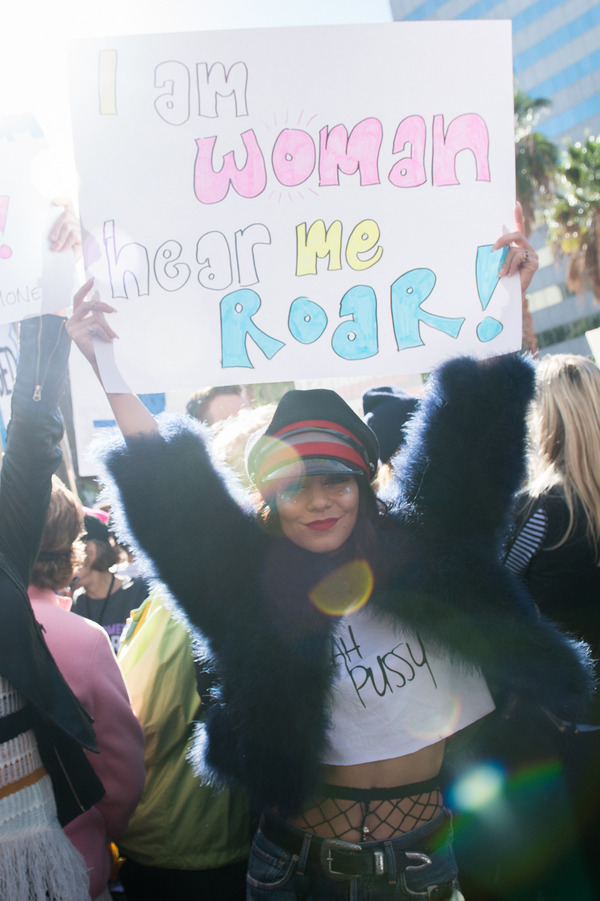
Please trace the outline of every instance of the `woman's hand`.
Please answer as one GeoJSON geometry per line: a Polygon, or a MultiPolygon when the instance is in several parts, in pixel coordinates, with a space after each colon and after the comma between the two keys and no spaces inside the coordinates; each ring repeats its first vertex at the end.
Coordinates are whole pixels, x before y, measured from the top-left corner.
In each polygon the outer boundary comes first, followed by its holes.
{"type": "Polygon", "coordinates": [[[499,277],[519,273],[521,282],[521,291],[524,296],[539,265],[537,253],[524,234],[524,219],[521,205],[518,201],[515,207],[515,222],[517,230],[506,234],[497,240],[493,246],[493,250],[498,250],[505,246],[509,246],[509,252],[499,273],[499,277]]]}
{"type": "MultiPolygon", "coordinates": [[[[106,321],[105,313],[116,312],[114,307],[101,301],[96,290],[87,301],[86,299],[92,290],[95,281],[91,278],[79,289],[74,298],[74,311],[65,326],[69,335],[92,366],[97,377],[102,382],[95,354],[94,339],[110,342],[118,336],[106,321]]],[[[153,416],[134,393],[122,394],[107,393],[107,398],[112,408],[117,424],[125,437],[143,434],[157,434],[157,426],[153,416]]]]}
{"type": "Polygon", "coordinates": [[[92,366],[99,377],[94,345],[94,338],[106,341],[111,341],[118,336],[106,321],[104,313],[115,312],[115,308],[101,301],[97,291],[92,294],[89,300],[85,300],[93,289],[94,280],[90,279],[79,289],[74,298],[74,312],[66,324],[66,329],[73,341],[92,366]]]}
{"type": "Polygon", "coordinates": [[[63,212],[58,216],[51,229],[49,235],[50,249],[55,252],[61,252],[72,248],[76,263],[80,260],[82,255],[82,240],[80,223],[74,212],[70,202],[61,200],[53,200],[53,205],[63,207],[63,212]]]}
{"type": "Polygon", "coordinates": [[[527,290],[539,265],[538,255],[524,234],[524,219],[521,205],[518,201],[515,207],[515,222],[517,230],[511,233],[507,233],[497,240],[493,247],[494,251],[508,245],[508,254],[499,272],[499,277],[519,273],[521,283],[522,303],[522,349],[527,351],[536,357],[538,352],[538,343],[526,295],[527,290]]]}

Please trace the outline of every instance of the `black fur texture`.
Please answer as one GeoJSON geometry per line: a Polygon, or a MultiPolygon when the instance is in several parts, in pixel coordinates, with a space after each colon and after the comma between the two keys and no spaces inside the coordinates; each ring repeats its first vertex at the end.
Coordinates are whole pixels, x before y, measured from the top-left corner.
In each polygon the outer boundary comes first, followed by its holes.
{"type": "MultiPolygon", "coordinates": [[[[142,437],[113,445],[106,454],[112,502],[121,508],[123,534],[151,563],[155,577],[164,582],[194,629],[201,631],[216,664],[221,690],[197,736],[195,757],[207,779],[242,783],[256,807],[277,806],[284,814],[298,812],[320,785],[320,758],[325,746],[332,675],[330,647],[331,618],[318,611],[309,600],[310,589],[344,560],[344,550],[332,557],[308,553],[284,539],[267,537],[243,499],[231,495],[226,478],[210,461],[201,430],[188,418],[161,420],[162,437],[142,437]]],[[[399,477],[389,501],[392,509],[379,528],[381,556],[374,564],[378,576],[370,608],[419,633],[466,667],[480,666],[498,704],[516,694],[526,703],[545,706],[562,716],[576,716],[591,691],[592,677],[586,649],[539,617],[525,589],[501,566],[501,552],[513,497],[524,474],[525,412],[533,393],[533,370],[521,357],[509,356],[483,362],[466,359],[452,360],[430,379],[427,394],[408,430],[406,446],[397,462],[399,477]]]]}

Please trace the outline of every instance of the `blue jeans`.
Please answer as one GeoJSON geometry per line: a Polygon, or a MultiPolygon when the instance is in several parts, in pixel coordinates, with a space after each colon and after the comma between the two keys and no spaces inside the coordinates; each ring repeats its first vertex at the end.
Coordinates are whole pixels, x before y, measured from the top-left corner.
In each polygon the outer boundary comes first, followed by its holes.
{"type": "Polygon", "coordinates": [[[427,851],[428,864],[416,859],[415,868],[398,872],[395,881],[393,877],[394,863],[390,858],[394,852],[409,851],[417,852],[428,837],[439,829],[447,815],[443,814],[409,833],[390,840],[386,845],[385,856],[388,860],[385,875],[378,876],[344,877],[339,880],[327,875],[323,866],[317,862],[301,861],[302,855],[289,853],[268,839],[259,829],[255,835],[250,854],[247,879],[247,901],[321,901],[333,899],[337,901],[413,901],[439,898],[457,901],[462,898],[458,889],[457,874],[458,870],[452,848],[452,830],[450,826],[444,840],[435,851],[427,851]],[[452,889],[433,890],[434,886],[452,884],[452,889]]]}

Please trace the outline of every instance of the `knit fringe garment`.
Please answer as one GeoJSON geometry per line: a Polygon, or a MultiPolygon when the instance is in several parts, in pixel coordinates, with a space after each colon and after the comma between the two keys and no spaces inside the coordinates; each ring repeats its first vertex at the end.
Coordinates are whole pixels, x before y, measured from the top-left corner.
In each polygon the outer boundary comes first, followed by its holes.
{"type": "MultiPolygon", "coordinates": [[[[89,882],[84,860],[64,833],[58,821],[51,780],[43,766],[33,731],[28,730],[0,745],[0,898],[9,901],[89,901],[89,882]]],[[[22,697],[7,680],[0,676],[0,717],[4,717],[24,707],[22,697]]]]}

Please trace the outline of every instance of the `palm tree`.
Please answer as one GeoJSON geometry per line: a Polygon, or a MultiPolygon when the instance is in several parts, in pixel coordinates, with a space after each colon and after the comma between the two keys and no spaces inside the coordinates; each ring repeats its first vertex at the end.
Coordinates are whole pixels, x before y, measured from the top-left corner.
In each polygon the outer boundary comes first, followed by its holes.
{"type": "Polygon", "coordinates": [[[514,99],[515,121],[516,193],[522,207],[525,221],[525,233],[528,237],[535,224],[536,210],[544,207],[552,200],[554,183],[559,157],[559,151],[555,144],[539,132],[535,131],[535,126],[540,115],[551,103],[543,98],[532,99],[522,91],[516,90],[514,99]]]}
{"type": "Polygon", "coordinates": [[[559,252],[569,256],[566,282],[569,289],[580,295],[590,288],[596,301],[600,301],[600,140],[588,135],[584,142],[571,143],[566,147],[559,169],[558,189],[556,198],[548,211],[549,225],[549,243],[559,252]]]}

